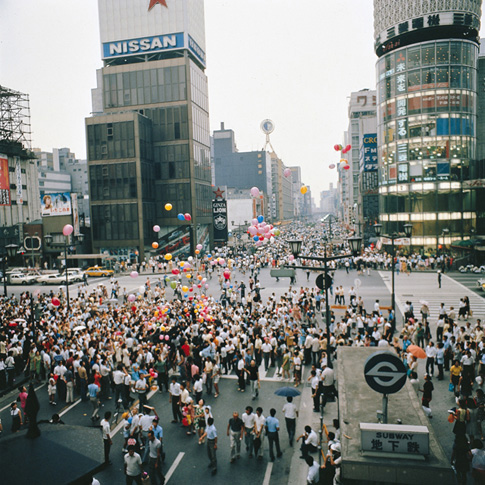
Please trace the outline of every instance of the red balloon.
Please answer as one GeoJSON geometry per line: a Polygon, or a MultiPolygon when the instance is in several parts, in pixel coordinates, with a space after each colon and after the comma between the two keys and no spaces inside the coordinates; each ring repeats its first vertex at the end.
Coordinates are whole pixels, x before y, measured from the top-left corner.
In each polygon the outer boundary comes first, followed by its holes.
{"type": "Polygon", "coordinates": [[[131,309],[134,313],[136,310],[136,306],[132,306],[131,309]]]}
{"type": "Polygon", "coordinates": [[[339,151],[340,147],[341,146],[337,144],[335,145],[334,146],[335,151],[339,151]]]}
{"type": "Polygon", "coordinates": [[[345,147],[346,152],[350,151],[351,147],[352,148],[350,144],[345,147]]]}
{"type": "Polygon", "coordinates": [[[344,168],[344,170],[349,170],[350,169],[350,165],[346,165],[342,168],[344,168]]]}
{"type": "Polygon", "coordinates": [[[259,239],[261,241],[263,241],[264,240],[264,236],[260,236],[259,239]]]}
{"type": "Polygon", "coordinates": [[[52,305],[56,306],[56,307],[60,306],[60,300],[58,298],[54,297],[51,301],[52,305]]]}
{"type": "Polygon", "coordinates": [[[176,268],[175,268],[173,269],[172,270],[172,274],[177,275],[181,272],[176,268]]]}

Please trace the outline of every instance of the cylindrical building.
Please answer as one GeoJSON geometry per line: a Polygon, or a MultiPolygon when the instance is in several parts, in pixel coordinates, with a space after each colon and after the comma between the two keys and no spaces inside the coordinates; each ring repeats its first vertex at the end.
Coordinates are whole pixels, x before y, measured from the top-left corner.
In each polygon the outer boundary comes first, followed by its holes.
{"type": "Polygon", "coordinates": [[[405,223],[413,223],[412,246],[432,253],[441,245],[449,245],[454,241],[468,238],[481,222],[477,220],[480,190],[474,189],[471,181],[480,177],[476,160],[477,94],[477,71],[481,0],[374,0],[375,51],[379,58],[377,62],[377,97],[380,215],[384,234],[400,231],[405,223]]]}

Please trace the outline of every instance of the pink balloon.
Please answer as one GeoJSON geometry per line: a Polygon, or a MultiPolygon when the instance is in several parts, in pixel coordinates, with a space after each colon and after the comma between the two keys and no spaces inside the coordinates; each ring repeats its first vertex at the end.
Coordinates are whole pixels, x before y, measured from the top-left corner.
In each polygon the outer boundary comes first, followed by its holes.
{"type": "Polygon", "coordinates": [[[72,234],[73,230],[73,226],[69,224],[66,224],[63,228],[63,234],[64,236],[68,236],[72,234]]]}
{"type": "Polygon", "coordinates": [[[153,227],[153,231],[155,232],[159,232],[160,230],[160,226],[158,225],[154,225],[153,227]]]}
{"type": "Polygon", "coordinates": [[[260,193],[259,189],[256,187],[252,187],[250,191],[251,196],[256,197],[258,197],[260,193]]]}
{"type": "Polygon", "coordinates": [[[333,169],[337,166],[334,164],[330,164],[329,167],[331,169],[333,169]]]}
{"type": "Polygon", "coordinates": [[[293,261],[294,260],[294,256],[292,255],[290,255],[289,258],[290,261],[293,261]]]}
{"type": "Polygon", "coordinates": [[[257,231],[257,228],[255,226],[251,226],[248,228],[249,234],[253,236],[256,235],[257,231]]]}
{"type": "Polygon", "coordinates": [[[285,177],[289,177],[291,174],[291,169],[287,168],[284,171],[284,175],[285,177]]]}
{"type": "Polygon", "coordinates": [[[225,263],[225,260],[222,258],[219,259],[219,263],[222,267],[225,263]]]}
{"type": "Polygon", "coordinates": [[[136,297],[134,294],[130,294],[128,297],[128,301],[131,302],[135,301],[136,297]]]}
{"type": "Polygon", "coordinates": [[[167,335],[165,335],[165,340],[169,341],[167,340],[169,340],[169,336],[167,335]]]}
{"type": "Polygon", "coordinates": [[[137,271],[133,271],[130,273],[130,277],[132,278],[136,278],[140,275],[139,274],[137,271]]]}
{"type": "Polygon", "coordinates": [[[203,247],[202,244],[197,244],[196,249],[201,250],[202,250],[203,247]]]}
{"type": "Polygon", "coordinates": [[[210,285],[206,284],[204,285],[207,290],[209,287],[209,286],[210,285]]]}

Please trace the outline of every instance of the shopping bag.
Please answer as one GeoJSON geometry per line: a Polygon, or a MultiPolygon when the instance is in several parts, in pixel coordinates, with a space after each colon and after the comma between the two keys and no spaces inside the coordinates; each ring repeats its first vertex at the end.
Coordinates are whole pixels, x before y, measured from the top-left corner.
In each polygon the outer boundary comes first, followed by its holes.
{"type": "Polygon", "coordinates": [[[454,384],[450,382],[449,385],[449,392],[454,392],[454,384]]]}

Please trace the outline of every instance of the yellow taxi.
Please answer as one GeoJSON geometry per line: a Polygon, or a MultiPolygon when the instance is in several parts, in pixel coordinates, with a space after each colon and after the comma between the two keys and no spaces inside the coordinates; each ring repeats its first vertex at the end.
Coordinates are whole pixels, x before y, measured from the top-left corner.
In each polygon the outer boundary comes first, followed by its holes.
{"type": "Polygon", "coordinates": [[[114,271],[109,269],[97,266],[93,266],[95,267],[91,267],[84,271],[84,272],[87,276],[98,277],[106,277],[110,276],[114,274],[114,271]]]}

